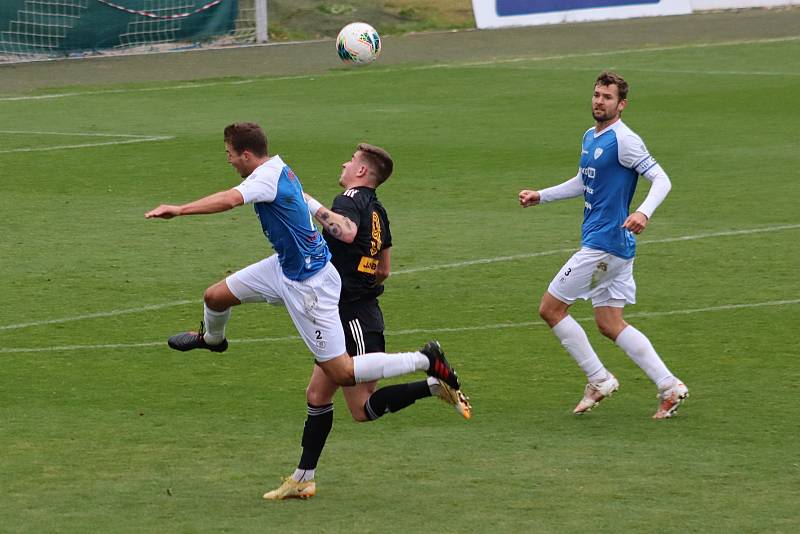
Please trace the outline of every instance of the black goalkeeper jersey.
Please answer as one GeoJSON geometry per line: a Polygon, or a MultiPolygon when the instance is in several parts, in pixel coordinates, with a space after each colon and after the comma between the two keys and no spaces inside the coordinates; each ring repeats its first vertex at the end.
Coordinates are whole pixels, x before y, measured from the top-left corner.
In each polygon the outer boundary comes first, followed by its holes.
{"type": "Polygon", "coordinates": [[[342,280],[340,303],[346,303],[375,298],[383,293],[384,287],[376,284],[376,272],[378,267],[380,251],[392,246],[392,242],[387,213],[377,198],[375,189],[363,186],[350,189],[335,197],[331,210],[348,218],[359,228],[352,244],[343,243],[324,230],[323,235],[332,254],[332,262],[339,273],[342,280]]]}

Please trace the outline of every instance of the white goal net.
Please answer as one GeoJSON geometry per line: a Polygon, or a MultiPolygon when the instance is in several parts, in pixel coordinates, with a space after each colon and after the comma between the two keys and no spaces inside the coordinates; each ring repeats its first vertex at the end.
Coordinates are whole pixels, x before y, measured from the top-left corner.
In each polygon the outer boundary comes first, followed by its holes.
{"type": "Polygon", "coordinates": [[[267,0],[0,0],[0,62],[26,61],[71,56],[117,54],[129,51],[160,51],[183,47],[246,44],[267,41],[267,0]],[[210,21],[204,26],[199,21],[203,16],[210,21]]]}
{"type": "Polygon", "coordinates": [[[0,54],[23,55],[50,54],[59,49],[68,32],[80,18],[82,11],[87,10],[89,0],[26,0],[14,19],[8,22],[8,28],[0,32],[0,54]]]}

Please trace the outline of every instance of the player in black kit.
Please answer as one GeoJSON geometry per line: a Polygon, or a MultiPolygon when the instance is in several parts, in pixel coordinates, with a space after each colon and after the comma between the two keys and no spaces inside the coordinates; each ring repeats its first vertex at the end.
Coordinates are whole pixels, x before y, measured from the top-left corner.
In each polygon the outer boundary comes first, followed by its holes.
{"type": "MultiPolygon", "coordinates": [[[[393,160],[383,148],[361,143],[349,161],[343,163],[339,184],[346,190],[335,198],[330,211],[306,193],[309,211],[323,227],[323,235],[332,254],[332,262],[342,278],[339,312],[345,334],[347,351],[352,356],[373,352],[385,352],[384,321],[378,298],[384,291],[383,282],[389,277],[392,240],[388,216],[375,191],[393,172],[393,160]]],[[[303,452],[297,469],[280,487],[264,495],[267,500],[312,497],[316,492],[315,469],[333,423],[333,396],[339,387],[315,365],[307,390],[308,414],[302,438],[303,452]]],[[[471,418],[471,407],[466,396],[433,377],[416,382],[388,386],[375,391],[377,382],[362,383],[342,389],[351,414],[356,421],[371,421],[409,406],[419,399],[435,395],[453,406],[466,419],[471,418]]],[[[426,349],[442,351],[437,342],[430,342],[426,349]]]]}

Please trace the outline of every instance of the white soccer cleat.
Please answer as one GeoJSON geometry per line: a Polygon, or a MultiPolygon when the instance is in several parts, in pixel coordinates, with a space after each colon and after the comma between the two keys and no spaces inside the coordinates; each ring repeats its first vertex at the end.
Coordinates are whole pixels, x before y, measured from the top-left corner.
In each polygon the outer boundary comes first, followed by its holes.
{"type": "Polygon", "coordinates": [[[619,389],[619,382],[613,374],[609,373],[607,377],[604,381],[592,383],[588,383],[585,388],[584,395],[582,399],[574,409],[572,413],[580,415],[590,411],[605,398],[610,396],[619,389]]]}
{"type": "Polygon", "coordinates": [[[670,418],[676,413],[678,408],[689,395],[688,389],[681,381],[676,381],[676,383],[671,387],[658,393],[657,397],[660,401],[658,411],[653,415],[653,419],[666,419],[670,418]]]}

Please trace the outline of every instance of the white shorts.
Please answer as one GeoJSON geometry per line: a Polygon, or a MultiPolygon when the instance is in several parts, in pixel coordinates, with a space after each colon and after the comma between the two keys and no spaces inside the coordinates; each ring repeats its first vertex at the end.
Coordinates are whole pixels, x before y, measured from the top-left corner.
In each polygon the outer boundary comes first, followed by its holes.
{"type": "Polygon", "coordinates": [[[338,308],[341,286],[341,279],[335,268],[330,262],[319,272],[304,281],[294,281],[287,278],[283,273],[279,263],[277,253],[267,258],[242,269],[227,277],[226,283],[232,294],[243,303],[256,302],[267,302],[271,304],[284,304],[297,330],[317,361],[326,361],[346,353],[344,333],[339,316],[338,308]]]}
{"type": "Polygon", "coordinates": [[[591,299],[594,307],[606,306],[623,307],[627,304],[635,304],[636,286],[633,276],[633,259],[623,259],[606,252],[587,248],[582,248],[569,259],[549,285],[548,292],[559,300],[570,305],[579,299],[587,300],[591,299]]]}

